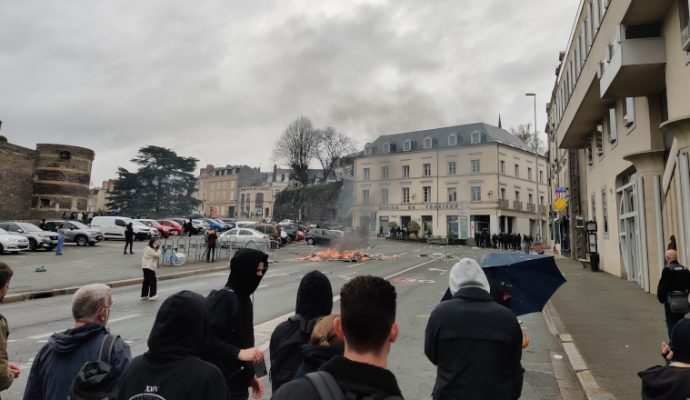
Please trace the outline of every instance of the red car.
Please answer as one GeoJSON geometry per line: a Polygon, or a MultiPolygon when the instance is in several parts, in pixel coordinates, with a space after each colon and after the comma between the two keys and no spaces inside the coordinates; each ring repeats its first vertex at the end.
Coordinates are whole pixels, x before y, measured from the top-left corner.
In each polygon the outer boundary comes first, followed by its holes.
{"type": "Polygon", "coordinates": [[[171,230],[168,226],[160,225],[157,221],[149,219],[134,219],[134,221],[138,222],[148,227],[155,229],[159,231],[162,237],[166,238],[170,236],[171,234],[171,230]]]}
{"type": "Polygon", "coordinates": [[[170,232],[173,236],[177,235],[178,236],[182,236],[183,234],[183,229],[181,225],[177,222],[169,219],[162,219],[155,221],[157,222],[162,226],[169,228],[170,232]]]}

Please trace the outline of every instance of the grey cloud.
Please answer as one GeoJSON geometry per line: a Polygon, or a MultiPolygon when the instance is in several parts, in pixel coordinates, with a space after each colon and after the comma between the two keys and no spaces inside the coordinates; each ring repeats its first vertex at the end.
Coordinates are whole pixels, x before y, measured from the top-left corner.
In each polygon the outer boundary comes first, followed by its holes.
{"type": "Polygon", "coordinates": [[[31,147],[37,142],[61,141],[93,148],[97,154],[93,176],[94,183],[112,176],[117,166],[126,166],[139,147],[149,144],[162,145],[205,162],[247,164],[269,169],[272,144],[289,122],[299,114],[307,115],[319,126],[331,125],[353,136],[361,144],[380,134],[478,121],[496,123],[498,108],[509,126],[532,120],[531,102],[524,98],[524,91],[537,91],[540,104],[549,100],[558,51],[564,47],[577,6],[577,0],[507,2],[499,0],[474,1],[460,0],[351,2],[309,2],[298,0],[251,2],[213,0],[193,5],[179,0],[97,2],[82,0],[67,2],[35,1],[3,2],[0,7],[0,119],[4,121],[3,132],[12,142],[31,147]]]}

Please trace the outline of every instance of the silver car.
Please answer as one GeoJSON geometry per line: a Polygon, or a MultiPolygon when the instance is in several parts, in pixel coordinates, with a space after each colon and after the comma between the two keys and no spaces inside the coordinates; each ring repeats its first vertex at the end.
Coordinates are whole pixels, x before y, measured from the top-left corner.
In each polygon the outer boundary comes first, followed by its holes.
{"type": "Polygon", "coordinates": [[[56,233],[44,231],[34,224],[22,222],[0,222],[0,227],[10,233],[23,236],[27,238],[29,242],[29,249],[32,251],[40,249],[52,250],[57,244],[58,236],[56,233]]]}
{"type": "Polygon", "coordinates": [[[270,239],[268,235],[253,229],[245,228],[235,228],[222,233],[218,239],[221,248],[241,248],[245,247],[262,249],[270,246],[270,239]]]}
{"type": "Polygon", "coordinates": [[[79,246],[87,246],[85,245],[93,246],[105,238],[100,230],[91,228],[75,220],[50,220],[46,222],[46,229],[56,232],[59,226],[62,225],[64,229],[65,238],[65,242],[75,243],[79,246]]]}
{"type": "Polygon", "coordinates": [[[25,237],[18,234],[12,234],[0,228],[0,254],[4,254],[6,252],[12,252],[16,253],[25,250],[29,250],[29,240],[25,237]]]}

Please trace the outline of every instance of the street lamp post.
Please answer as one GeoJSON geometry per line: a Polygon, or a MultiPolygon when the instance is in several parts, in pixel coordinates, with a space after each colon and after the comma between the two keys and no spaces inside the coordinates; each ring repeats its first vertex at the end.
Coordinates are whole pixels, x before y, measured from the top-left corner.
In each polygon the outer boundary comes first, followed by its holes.
{"type": "Polygon", "coordinates": [[[541,242],[543,240],[542,235],[542,227],[540,209],[539,181],[538,158],[538,147],[537,124],[536,93],[526,93],[525,95],[529,97],[533,97],[534,103],[534,139],[533,148],[535,156],[535,171],[536,193],[536,216],[535,221],[538,225],[538,238],[541,242]]]}

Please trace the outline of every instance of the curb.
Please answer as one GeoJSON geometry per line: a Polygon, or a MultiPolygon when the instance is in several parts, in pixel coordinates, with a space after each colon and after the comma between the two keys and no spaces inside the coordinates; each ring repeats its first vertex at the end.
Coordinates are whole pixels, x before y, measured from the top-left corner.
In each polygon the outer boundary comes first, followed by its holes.
{"type": "MultiPolygon", "coordinates": [[[[2,303],[11,303],[58,296],[72,294],[78,290],[81,286],[60,288],[6,295],[2,303]]],[[[175,279],[210,273],[225,271],[229,270],[229,266],[225,265],[226,266],[210,267],[156,276],[158,281],[162,281],[175,279]]],[[[140,284],[144,278],[130,278],[128,279],[118,280],[104,283],[112,288],[122,287],[140,284]]]]}
{"type": "Polygon", "coordinates": [[[571,335],[563,332],[564,327],[557,312],[550,301],[542,312],[547,320],[547,325],[551,325],[556,331],[558,338],[565,353],[565,357],[571,370],[574,374],[581,389],[587,400],[616,400],[614,395],[600,387],[580,353],[571,335]]]}

